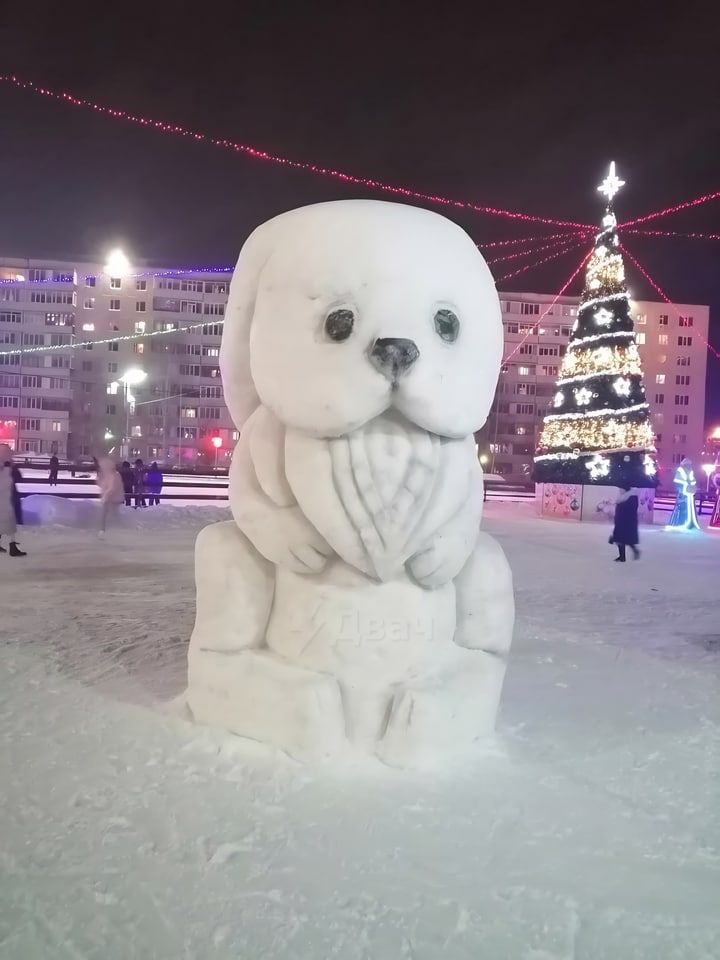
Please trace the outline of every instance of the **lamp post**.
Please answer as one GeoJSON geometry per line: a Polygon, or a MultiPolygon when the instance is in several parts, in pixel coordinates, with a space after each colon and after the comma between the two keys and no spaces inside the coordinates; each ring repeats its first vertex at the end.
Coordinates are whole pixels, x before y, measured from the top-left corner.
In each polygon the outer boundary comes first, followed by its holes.
{"type": "Polygon", "coordinates": [[[217,473],[218,468],[218,464],[219,452],[223,444],[222,437],[220,436],[214,436],[210,439],[215,449],[215,472],[217,473]]]}
{"type": "Polygon", "coordinates": [[[126,419],[125,436],[123,447],[123,457],[129,460],[130,422],[130,404],[134,402],[134,397],[130,391],[130,386],[135,386],[145,381],[147,377],[147,373],[139,368],[135,367],[129,369],[119,378],[119,382],[123,384],[124,390],[126,419]]]}

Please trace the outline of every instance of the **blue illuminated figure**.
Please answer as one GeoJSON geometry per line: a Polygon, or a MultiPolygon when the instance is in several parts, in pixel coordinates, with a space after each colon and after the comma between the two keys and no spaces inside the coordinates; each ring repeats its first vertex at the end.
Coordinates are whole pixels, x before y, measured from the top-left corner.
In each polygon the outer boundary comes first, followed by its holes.
{"type": "Polygon", "coordinates": [[[691,461],[687,458],[683,458],[675,474],[674,481],[677,491],[677,496],[673,511],[667,526],[668,529],[690,530],[699,528],[695,510],[695,501],[696,483],[691,461]]]}

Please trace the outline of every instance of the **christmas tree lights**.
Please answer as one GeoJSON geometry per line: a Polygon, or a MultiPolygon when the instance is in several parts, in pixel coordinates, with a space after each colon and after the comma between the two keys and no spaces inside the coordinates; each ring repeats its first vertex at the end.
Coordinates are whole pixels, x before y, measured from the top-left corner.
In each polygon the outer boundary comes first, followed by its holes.
{"type": "Polygon", "coordinates": [[[534,477],[537,482],[558,482],[616,486],[626,482],[635,487],[653,487],[657,484],[654,441],[626,285],[623,255],[617,235],[617,223],[613,208],[614,197],[625,182],[618,178],[613,162],[608,175],[599,188],[607,202],[601,228],[587,262],[585,287],[566,353],[562,361],[555,394],[544,422],[535,459],[534,477]]]}

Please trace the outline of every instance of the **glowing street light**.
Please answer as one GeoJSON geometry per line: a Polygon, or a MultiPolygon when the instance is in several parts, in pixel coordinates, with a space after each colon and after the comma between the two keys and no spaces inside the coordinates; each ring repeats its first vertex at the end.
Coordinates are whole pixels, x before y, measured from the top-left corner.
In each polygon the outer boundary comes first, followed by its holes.
{"type": "Polygon", "coordinates": [[[115,249],[109,253],[105,266],[105,272],[108,276],[118,278],[125,276],[130,272],[131,266],[129,259],[121,249],[115,249]]]}
{"type": "Polygon", "coordinates": [[[218,461],[220,449],[222,448],[223,442],[222,437],[216,435],[211,438],[211,442],[215,449],[215,470],[219,469],[218,468],[218,461]]]}

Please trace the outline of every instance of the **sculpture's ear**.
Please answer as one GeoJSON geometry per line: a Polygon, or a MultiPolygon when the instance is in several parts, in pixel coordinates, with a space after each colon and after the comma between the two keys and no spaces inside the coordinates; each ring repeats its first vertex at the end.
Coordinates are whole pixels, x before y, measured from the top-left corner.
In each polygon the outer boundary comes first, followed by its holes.
{"type": "Polygon", "coordinates": [[[250,360],[250,333],[260,277],[271,252],[270,235],[272,221],[257,228],[242,247],[230,285],[228,301],[226,309],[220,353],[220,365],[225,401],[237,430],[242,430],[244,424],[260,404],[252,379],[250,360]]]}

